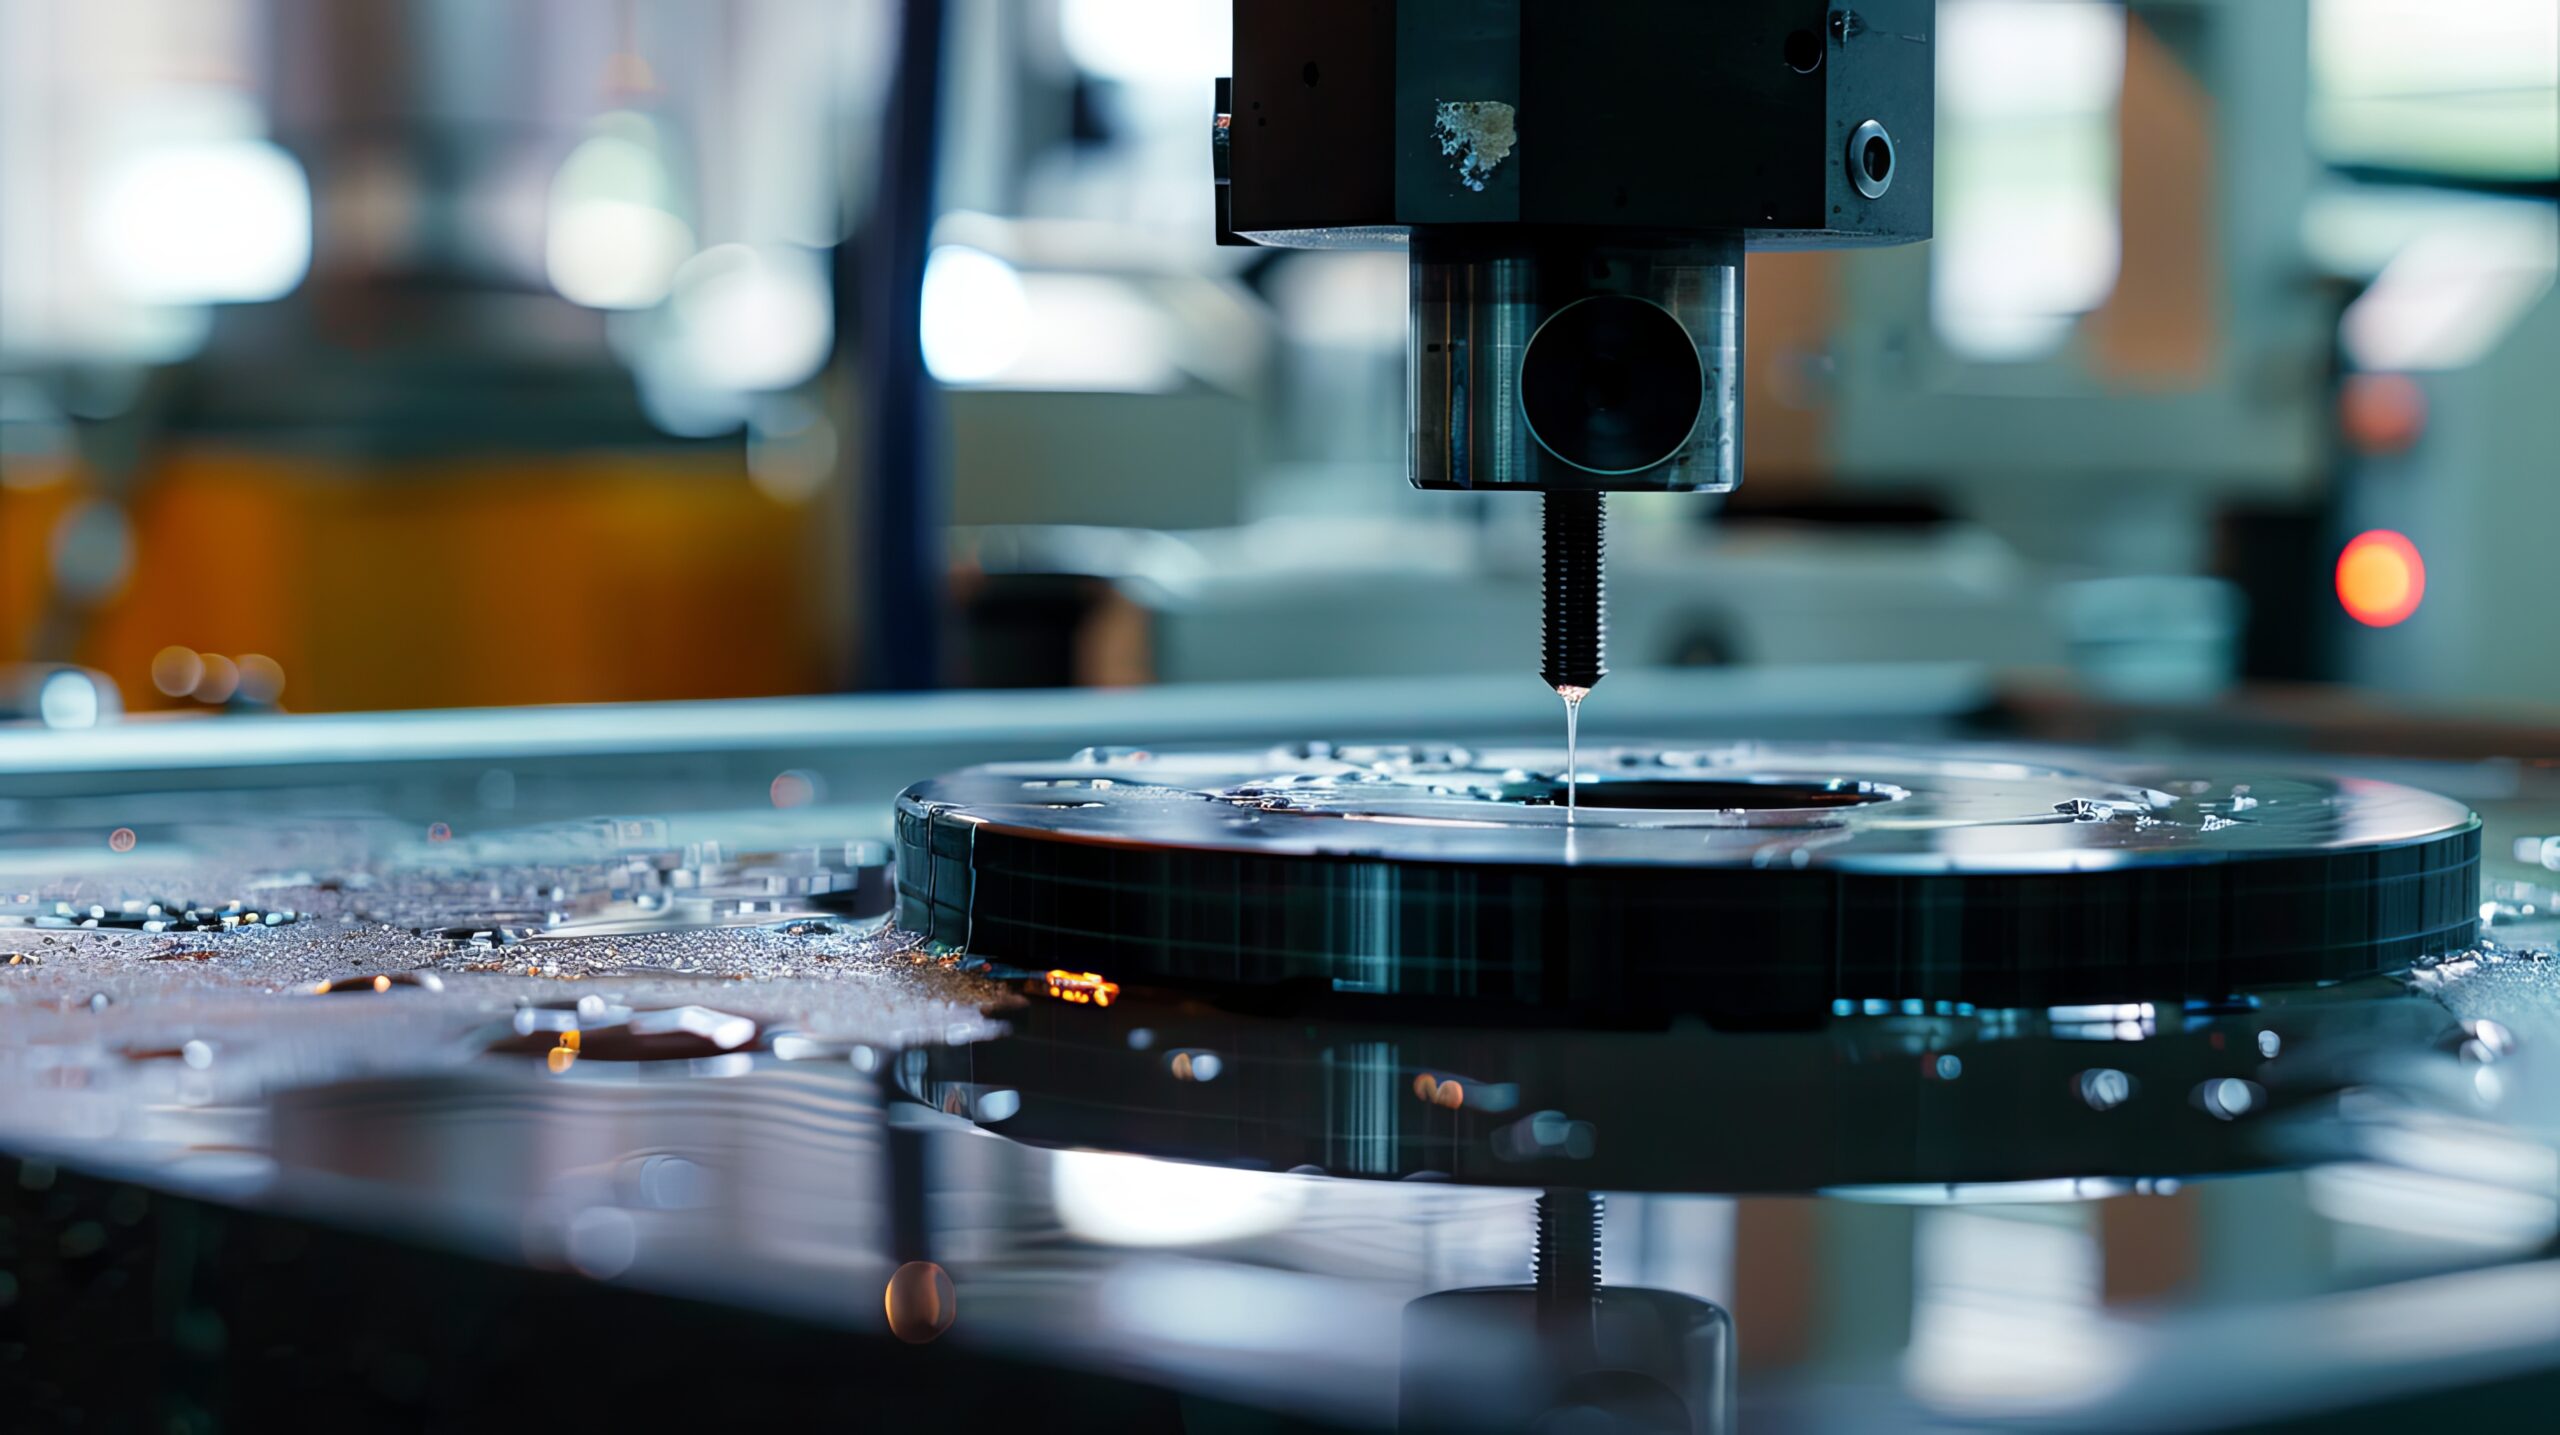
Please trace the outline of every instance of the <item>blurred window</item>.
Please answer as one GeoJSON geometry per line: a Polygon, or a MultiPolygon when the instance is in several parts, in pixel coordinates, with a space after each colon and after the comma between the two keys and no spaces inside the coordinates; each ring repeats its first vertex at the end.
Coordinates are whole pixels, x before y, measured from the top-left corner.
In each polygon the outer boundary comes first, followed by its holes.
{"type": "Polygon", "coordinates": [[[2115,285],[2121,256],[2117,114],[2124,70],[2125,20],[2123,6],[2072,0],[1941,0],[1939,10],[1936,237],[1931,247],[1933,324],[1942,342],[1960,357],[2019,362],[2048,356],[2064,346],[2075,318],[2100,306],[2115,285]]]}
{"type": "Polygon", "coordinates": [[[2490,181],[2547,181],[2560,176],[2560,5],[2551,0],[2314,0],[2311,18],[2311,138],[2320,157],[2335,165],[2490,181]]]}
{"type": "Polygon", "coordinates": [[[313,196],[302,164],[269,140],[257,89],[256,38],[266,8],[253,0],[139,0],[73,5],[36,0],[0,0],[0,364],[19,369],[44,360],[151,363],[183,358],[203,346],[209,327],[208,304],[267,301],[294,290],[310,267],[313,196]]]}

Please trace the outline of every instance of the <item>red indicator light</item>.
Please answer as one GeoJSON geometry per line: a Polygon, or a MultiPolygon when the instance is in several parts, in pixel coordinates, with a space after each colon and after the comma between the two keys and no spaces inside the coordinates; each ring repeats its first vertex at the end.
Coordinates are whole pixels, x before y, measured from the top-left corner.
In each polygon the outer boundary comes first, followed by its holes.
{"type": "Polygon", "coordinates": [[[2425,567],[2417,547],[2405,535],[2389,530],[2372,530],[2358,535],[2347,544],[2338,561],[2334,582],[2338,598],[2349,615],[2367,626],[2388,627],[2403,622],[2419,608],[2425,589],[2425,567]]]}

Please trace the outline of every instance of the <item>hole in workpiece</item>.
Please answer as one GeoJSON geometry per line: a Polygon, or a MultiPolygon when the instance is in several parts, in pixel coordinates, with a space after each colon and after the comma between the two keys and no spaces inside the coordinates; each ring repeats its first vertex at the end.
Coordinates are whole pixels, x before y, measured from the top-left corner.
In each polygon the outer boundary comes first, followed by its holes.
{"type": "MultiPolygon", "coordinates": [[[[1583,809],[1682,811],[1789,810],[1848,807],[1893,800],[1905,795],[1904,790],[1887,784],[1845,778],[1785,780],[1703,780],[1619,779],[1587,778],[1578,784],[1577,805],[1583,809]]],[[[1565,789],[1560,781],[1543,789],[1533,788],[1513,799],[1533,805],[1562,804],[1565,789]]]]}

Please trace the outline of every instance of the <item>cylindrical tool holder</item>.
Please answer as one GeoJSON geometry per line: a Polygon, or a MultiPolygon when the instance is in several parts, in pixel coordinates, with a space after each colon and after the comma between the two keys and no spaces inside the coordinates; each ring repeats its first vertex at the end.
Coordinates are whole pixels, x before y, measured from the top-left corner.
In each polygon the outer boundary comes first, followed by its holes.
{"type": "Polygon", "coordinates": [[[1587,232],[1488,238],[1464,233],[1417,231],[1411,253],[1412,482],[1421,488],[1728,492],[1740,482],[1743,309],[1739,237],[1599,240],[1587,232]]]}

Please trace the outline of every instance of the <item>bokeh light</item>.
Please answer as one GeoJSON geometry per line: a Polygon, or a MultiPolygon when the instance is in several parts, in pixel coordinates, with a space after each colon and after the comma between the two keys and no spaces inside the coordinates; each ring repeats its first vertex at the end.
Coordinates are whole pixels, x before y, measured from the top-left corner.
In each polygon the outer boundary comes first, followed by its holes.
{"type": "Polygon", "coordinates": [[[2428,410],[2424,391],[2407,375],[2392,373],[2358,373],[2344,376],[2339,393],[2339,422],[2342,433],[2358,451],[2377,455],[2401,453],[2411,449],[2424,430],[2428,410]]]}
{"type": "Polygon", "coordinates": [[[2193,1099],[2198,1106],[2217,1119],[2227,1121],[2237,1119],[2256,1110],[2263,1104],[2264,1092],[2257,1084],[2243,1079],[2226,1077],[2206,1080],[2195,1088],[2193,1099]]]}
{"type": "Polygon", "coordinates": [[[2425,591],[2425,568],[2415,543],[2396,531],[2376,529],[2358,535],[2345,546],[2336,566],[2335,587],[2342,606],[2357,622],[2374,627],[2389,627],[2405,621],[2417,611],[2425,591]]]}
{"type": "Polygon", "coordinates": [[[47,728],[72,729],[95,727],[103,716],[111,715],[113,705],[102,690],[98,680],[88,672],[74,668],[63,668],[48,674],[38,687],[36,707],[39,721],[47,728]]]}
{"type": "Polygon", "coordinates": [[[183,698],[193,694],[205,676],[205,664],[201,656],[190,648],[180,645],[170,645],[160,650],[153,658],[150,671],[154,687],[165,696],[183,698]]]}
{"type": "Polygon", "coordinates": [[[217,654],[203,654],[201,660],[202,672],[192,694],[200,702],[216,705],[228,703],[239,689],[240,669],[230,658],[217,654]]]}
{"type": "Polygon", "coordinates": [[[994,255],[967,246],[943,244],[928,258],[920,296],[920,336],[924,359],[933,377],[945,383],[973,383],[994,378],[1020,357],[1028,343],[1029,304],[1021,278],[1011,265],[994,255]]]}
{"type": "Polygon", "coordinates": [[[154,304],[251,303],[273,300],[293,291],[309,268],[312,250],[312,197],[306,174],[293,156],[264,139],[227,139],[164,145],[131,154],[113,166],[102,187],[94,216],[93,240],[108,276],[131,298],[154,304]]]}
{"type": "Polygon", "coordinates": [[[681,372],[695,385],[721,391],[756,392],[784,389],[808,380],[826,363],[833,341],[832,299],[825,269],[813,253],[795,246],[726,244],[708,249],[686,261],[672,276],[669,305],[681,348],[681,372]]]}
{"type": "Polygon", "coordinates": [[[278,700],[285,686],[285,674],[281,665],[264,654],[243,654],[237,661],[239,696],[245,701],[262,705],[272,705],[278,700]]]}
{"type": "Polygon", "coordinates": [[[649,308],[667,297],[677,271],[695,251],[694,231],[676,211],[673,185],[657,128],[648,118],[628,111],[605,115],[563,163],[551,188],[545,243],[545,271],[554,289],[574,304],[608,310],[649,308]]]}

